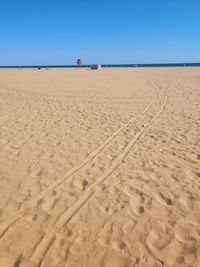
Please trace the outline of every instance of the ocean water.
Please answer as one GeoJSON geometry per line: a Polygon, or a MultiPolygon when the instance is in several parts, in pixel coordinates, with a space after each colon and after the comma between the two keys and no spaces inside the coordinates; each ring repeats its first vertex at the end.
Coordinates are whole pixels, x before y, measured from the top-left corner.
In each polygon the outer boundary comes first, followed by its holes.
{"type": "MultiPolygon", "coordinates": [[[[164,64],[164,63],[162,64],[101,64],[102,68],[125,68],[142,67],[200,67],[200,63],[170,63],[164,64]]],[[[0,68],[36,68],[40,67],[45,68],[77,68],[77,65],[32,65],[28,66],[0,66],[0,68]]],[[[81,67],[89,68],[92,65],[81,65],[81,67]]]]}

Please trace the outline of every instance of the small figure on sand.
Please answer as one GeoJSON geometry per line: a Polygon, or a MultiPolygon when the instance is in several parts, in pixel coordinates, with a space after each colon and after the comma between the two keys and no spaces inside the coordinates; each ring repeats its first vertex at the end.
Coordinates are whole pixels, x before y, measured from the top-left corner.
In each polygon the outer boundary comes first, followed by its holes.
{"type": "Polygon", "coordinates": [[[95,64],[91,65],[90,69],[93,70],[97,70],[101,69],[101,65],[99,64],[95,64]]]}

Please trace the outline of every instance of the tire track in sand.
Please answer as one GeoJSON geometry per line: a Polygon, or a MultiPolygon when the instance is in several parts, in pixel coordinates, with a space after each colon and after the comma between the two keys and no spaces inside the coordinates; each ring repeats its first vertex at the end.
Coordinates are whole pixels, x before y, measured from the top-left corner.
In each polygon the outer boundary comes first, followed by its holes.
{"type": "Polygon", "coordinates": [[[126,124],[121,127],[116,131],[101,145],[95,150],[86,158],[80,163],[76,166],[65,173],[50,186],[41,192],[36,196],[32,198],[30,198],[32,199],[28,202],[34,204],[39,201],[45,197],[47,193],[55,189],[61,185],[69,178],[90,162],[100,154],[116,137],[129,125],[134,122],[136,122],[149,110],[156,101],[158,97],[157,92],[155,89],[156,93],[156,97],[145,109],[145,110],[134,119],[129,120],[126,124]]]}
{"type": "MultiPolygon", "coordinates": [[[[95,150],[86,158],[80,163],[76,166],[65,173],[63,175],[47,188],[35,196],[30,199],[26,200],[24,203],[30,205],[32,208],[35,204],[37,207],[37,203],[41,200],[51,191],[62,185],[64,182],[90,162],[94,159],[106,148],[107,148],[110,143],[114,141],[119,134],[128,126],[132,123],[136,123],[139,119],[147,113],[153,105],[158,99],[158,96],[157,89],[154,88],[155,92],[155,97],[145,109],[134,119],[129,120],[129,121],[117,130],[101,145],[95,150]]],[[[0,236],[4,234],[9,228],[9,221],[13,226],[13,221],[16,222],[22,214],[24,212],[20,211],[14,213],[7,217],[7,220],[1,224],[0,225],[0,236]]],[[[7,88],[9,88],[9,86],[5,85],[7,88]]],[[[15,89],[10,87],[10,89],[15,89]]]]}
{"type": "MultiPolygon", "coordinates": [[[[37,205],[37,203],[45,197],[50,191],[54,190],[60,186],[68,179],[77,172],[94,159],[106,148],[107,148],[110,143],[114,141],[119,134],[128,126],[132,123],[134,122],[135,123],[143,116],[149,111],[152,106],[158,99],[158,94],[156,89],[154,87],[156,97],[152,100],[149,104],[136,118],[132,119],[131,119],[125,124],[114,132],[109,138],[96,149],[87,157],[80,163],[73,168],[66,172],[46,189],[34,196],[24,202],[25,203],[29,204],[31,206],[37,205]]],[[[17,214],[21,214],[23,212],[14,212],[16,213],[10,215],[8,218],[12,217],[14,221],[17,214]]],[[[17,89],[7,86],[9,85],[3,85],[7,88],[15,90],[17,89]]],[[[0,227],[0,235],[3,230],[3,226],[1,224],[0,227]]]]}
{"type": "MultiPolygon", "coordinates": [[[[79,199],[63,214],[59,218],[56,223],[54,227],[55,231],[49,230],[44,236],[40,243],[35,247],[31,257],[29,259],[30,262],[34,263],[34,266],[40,267],[42,263],[45,256],[46,255],[56,239],[56,229],[63,227],[66,224],[79,212],[90,199],[95,192],[95,186],[105,181],[112,174],[115,169],[117,169],[121,162],[126,156],[130,150],[136,143],[140,137],[145,131],[153,122],[155,120],[159,117],[163,110],[160,110],[153,118],[148,124],[147,122],[142,129],[137,132],[132,140],[128,144],[118,157],[114,161],[112,165],[101,175],[97,179],[97,180],[90,185],[83,193],[79,199]]],[[[104,143],[104,147],[101,148],[100,152],[96,153],[98,155],[106,146],[112,142],[119,133],[123,131],[123,129],[132,122],[137,120],[142,117],[145,113],[149,112],[154,103],[159,102],[157,89],[155,86],[156,97],[147,107],[135,120],[131,120],[118,130],[104,143]]],[[[19,212],[21,213],[16,213],[9,217],[8,221],[0,225],[0,232],[3,236],[7,230],[19,219],[19,214],[23,219],[23,212],[19,212]]],[[[47,193],[52,190],[50,186],[46,192],[46,190],[41,193],[44,195],[40,195],[41,199],[46,196],[47,193]]],[[[59,179],[59,184],[56,184],[56,187],[61,186],[66,179],[66,177],[62,177],[62,179],[59,179]]],[[[83,165],[84,166],[90,161],[87,157],[88,162],[83,165]]],[[[91,160],[96,157],[97,156],[93,156],[91,160]]],[[[82,168],[81,166],[77,171],[82,168]]]]}
{"type": "MultiPolygon", "coordinates": [[[[103,182],[110,177],[111,174],[118,168],[122,161],[127,156],[129,152],[137,143],[140,138],[151,125],[160,117],[164,110],[168,102],[168,96],[165,89],[161,88],[164,94],[164,100],[160,108],[150,121],[145,124],[136,134],[128,144],[122,152],[115,160],[111,166],[101,175],[86,189],[78,200],[68,209],[61,215],[55,224],[55,229],[59,229],[68,224],[73,217],[78,213],[91,198],[95,193],[95,187],[103,182]]],[[[33,260],[37,267],[40,267],[44,259],[45,254],[46,255],[56,239],[56,233],[49,231],[43,239],[35,250],[33,254],[30,259],[32,262],[33,260]],[[40,251],[44,251],[46,253],[38,253],[39,249],[37,248],[41,248],[40,251]]]]}
{"type": "Polygon", "coordinates": [[[142,129],[138,131],[134,137],[129,143],[123,151],[116,159],[112,165],[101,175],[96,179],[94,183],[93,183],[87,188],[83,194],[77,201],[74,205],[69,208],[58,220],[56,224],[56,226],[60,228],[70,221],[70,220],[81,208],[91,197],[91,196],[96,192],[91,190],[95,188],[95,186],[103,182],[112,174],[115,169],[117,169],[123,159],[127,156],[129,152],[137,142],[141,136],[146,130],[148,128],[152,125],[154,121],[158,119],[159,117],[163,112],[166,105],[168,101],[168,97],[166,93],[165,89],[163,89],[165,97],[165,100],[161,107],[161,108],[157,114],[150,120],[150,122],[145,125],[142,129]]]}

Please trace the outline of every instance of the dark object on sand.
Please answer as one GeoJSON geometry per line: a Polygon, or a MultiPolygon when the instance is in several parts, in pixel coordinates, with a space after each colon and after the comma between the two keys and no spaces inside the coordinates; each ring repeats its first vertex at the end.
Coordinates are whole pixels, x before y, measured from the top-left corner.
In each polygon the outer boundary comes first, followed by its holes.
{"type": "Polygon", "coordinates": [[[93,70],[97,70],[101,69],[101,65],[97,64],[92,64],[94,65],[91,65],[90,69],[93,70]]]}

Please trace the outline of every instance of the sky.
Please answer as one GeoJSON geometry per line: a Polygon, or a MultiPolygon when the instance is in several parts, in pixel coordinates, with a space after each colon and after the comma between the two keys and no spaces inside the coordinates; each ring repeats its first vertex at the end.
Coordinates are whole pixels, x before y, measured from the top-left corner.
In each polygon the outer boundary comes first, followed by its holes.
{"type": "Polygon", "coordinates": [[[84,64],[92,64],[149,63],[157,63],[200,62],[200,0],[0,0],[0,66],[17,65],[62,65],[75,64],[77,58],[80,57],[84,64]]]}

